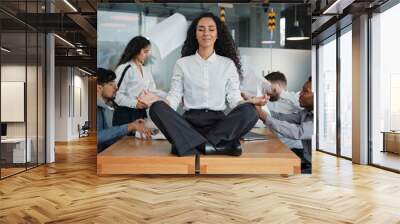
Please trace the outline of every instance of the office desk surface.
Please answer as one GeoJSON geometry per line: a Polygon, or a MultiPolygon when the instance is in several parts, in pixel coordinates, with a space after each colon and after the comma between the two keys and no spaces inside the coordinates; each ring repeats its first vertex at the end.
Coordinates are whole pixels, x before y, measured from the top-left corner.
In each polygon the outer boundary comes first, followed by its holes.
{"type": "Polygon", "coordinates": [[[262,128],[258,129],[253,129],[252,131],[268,136],[268,140],[262,140],[246,142],[242,142],[243,153],[240,157],[224,156],[214,156],[200,155],[196,164],[196,156],[178,157],[170,153],[171,146],[169,142],[165,140],[142,140],[129,136],[124,137],[98,155],[97,160],[98,175],[113,174],[193,174],[197,171],[201,174],[293,174],[300,173],[300,159],[289,149],[271,132],[267,129],[262,128]]]}

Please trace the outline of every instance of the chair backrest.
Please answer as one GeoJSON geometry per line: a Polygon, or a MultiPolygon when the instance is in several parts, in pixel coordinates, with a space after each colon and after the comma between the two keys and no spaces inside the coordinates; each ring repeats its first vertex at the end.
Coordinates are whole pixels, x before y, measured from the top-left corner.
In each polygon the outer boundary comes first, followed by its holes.
{"type": "Polygon", "coordinates": [[[83,124],[82,129],[89,129],[90,127],[90,125],[89,121],[85,121],[84,126],[83,124]]]}

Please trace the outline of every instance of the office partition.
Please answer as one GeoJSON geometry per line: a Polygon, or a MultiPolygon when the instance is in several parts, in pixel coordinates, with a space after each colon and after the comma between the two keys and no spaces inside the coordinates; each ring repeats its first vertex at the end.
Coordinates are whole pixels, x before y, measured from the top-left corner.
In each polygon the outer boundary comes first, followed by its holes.
{"type": "Polygon", "coordinates": [[[0,36],[1,54],[0,58],[1,104],[0,108],[2,116],[1,122],[7,126],[7,133],[2,136],[0,147],[0,179],[4,178],[37,166],[45,162],[45,94],[46,90],[45,77],[46,44],[45,33],[38,30],[23,22],[28,13],[37,13],[44,12],[43,6],[46,1],[2,1],[0,4],[1,8],[0,15],[3,21],[9,21],[0,23],[0,36]],[[10,8],[18,10],[19,14],[15,15],[6,10],[10,8]]]}

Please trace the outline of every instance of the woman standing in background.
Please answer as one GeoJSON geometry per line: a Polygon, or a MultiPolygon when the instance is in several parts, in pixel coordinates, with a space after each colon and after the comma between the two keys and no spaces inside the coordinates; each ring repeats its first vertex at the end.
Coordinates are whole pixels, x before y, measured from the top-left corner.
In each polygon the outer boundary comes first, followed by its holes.
{"type": "Polygon", "coordinates": [[[117,78],[116,78],[118,90],[114,101],[117,105],[113,117],[113,125],[122,125],[134,121],[138,119],[147,117],[146,114],[146,105],[138,101],[137,98],[142,91],[147,90],[153,91],[157,89],[151,73],[143,64],[150,55],[150,41],[144,37],[140,36],[137,36],[130,40],[123,53],[115,71],[117,78]]]}

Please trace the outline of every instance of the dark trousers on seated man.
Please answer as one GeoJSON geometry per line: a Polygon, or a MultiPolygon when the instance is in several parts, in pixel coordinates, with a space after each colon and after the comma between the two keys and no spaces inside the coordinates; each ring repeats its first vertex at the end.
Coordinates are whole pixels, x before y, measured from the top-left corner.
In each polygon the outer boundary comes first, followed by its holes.
{"type": "Polygon", "coordinates": [[[257,113],[253,104],[246,103],[236,106],[227,116],[221,111],[215,111],[204,109],[193,109],[187,111],[181,116],[163,101],[158,101],[151,105],[149,113],[152,120],[172,145],[172,153],[180,156],[191,155],[204,151],[205,144],[209,144],[216,147],[223,146],[240,146],[239,139],[253,128],[258,119],[257,113]]]}
{"type": "Polygon", "coordinates": [[[311,173],[312,167],[311,156],[311,152],[307,151],[309,150],[305,150],[302,148],[292,148],[291,151],[293,151],[301,160],[301,169],[302,173],[311,173]]]}

